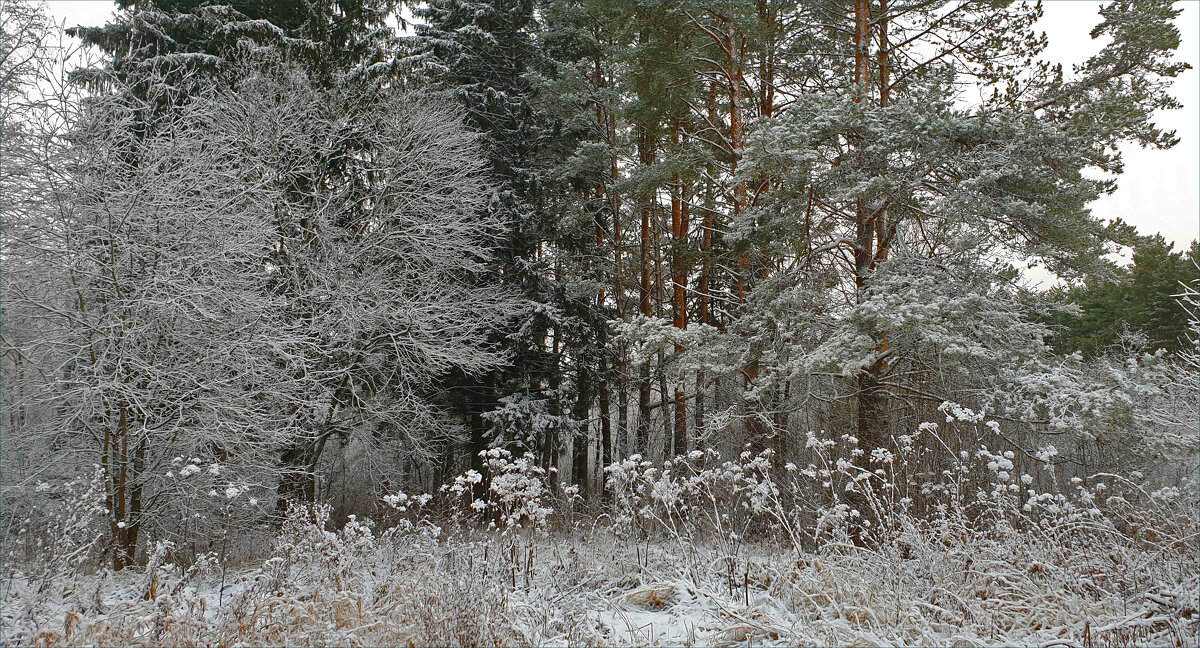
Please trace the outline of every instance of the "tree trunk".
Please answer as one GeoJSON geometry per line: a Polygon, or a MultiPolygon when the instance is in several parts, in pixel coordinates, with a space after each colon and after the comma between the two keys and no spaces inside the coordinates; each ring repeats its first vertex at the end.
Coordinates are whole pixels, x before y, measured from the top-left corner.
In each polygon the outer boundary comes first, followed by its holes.
{"type": "MultiPolygon", "coordinates": [[[[875,340],[878,359],[860,373],[858,380],[858,434],[860,447],[868,458],[873,449],[886,446],[888,440],[888,394],[884,380],[890,368],[886,355],[890,343],[884,331],[869,331],[875,340]]],[[[855,256],[856,286],[859,300],[864,299],[871,275],[881,261],[886,260],[894,235],[895,224],[888,223],[886,204],[870,209],[865,198],[859,198],[856,207],[856,243],[855,256]]],[[[869,1],[857,0],[856,5],[855,51],[856,55],[856,84],[859,89],[858,102],[868,101],[867,90],[870,86],[869,57],[871,10],[869,1]]],[[[879,104],[882,109],[888,107],[890,92],[890,47],[888,39],[887,0],[880,0],[880,17],[877,22],[879,49],[877,53],[879,104]]],[[[865,169],[873,170],[883,161],[868,159],[863,152],[863,144],[859,142],[858,163],[865,169]]]]}
{"type": "Polygon", "coordinates": [[[611,427],[610,396],[608,381],[607,342],[607,331],[603,327],[600,332],[599,344],[601,348],[600,370],[601,382],[599,393],[599,399],[601,434],[600,444],[601,466],[601,498],[608,498],[607,483],[607,474],[603,469],[612,464],[613,460],[613,443],[611,427]]]}
{"type": "Polygon", "coordinates": [[[870,0],[855,0],[855,21],[854,42],[856,103],[860,103],[867,98],[869,82],[869,39],[870,17],[870,0]]]}
{"type": "MultiPolygon", "coordinates": [[[[316,482],[316,470],[327,440],[334,434],[334,423],[339,407],[350,395],[346,393],[350,386],[349,374],[347,372],[333,393],[324,424],[319,426],[313,439],[299,439],[282,452],[280,456],[282,465],[285,470],[278,485],[276,506],[277,512],[281,515],[286,513],[288,501],[293,500],[309,503],[317,501],[316,482]]],[[[474,445],[476,425],[472,425],[472,442],[474,445]]],[[[483,424],[481,418],[477,427],[483,428],[483,424]]],[[[477,458],[472,457],[473,466],[477,458]]]]}
{"type": "MultiPolygon", "coordinates": [[[[611,381],[608,372],[607,320],[603,320],[596,328],[598,353],[597,390],[601,432],[599,458],[601,463],[600,478],[600,491],[602,499],[607,497],[606,474],[603,468],[609,465],[612,459],[611,438],[610,385],[611,381]]],[[[605,184],[601,182],[596,188],[596,199],[601,208],[596,211],[595,234],[596,249],[601,256],[605,253],[606,241],[604,226],[605,213],[611,204],[605,184]]],[[[605,309],[606,291],[603,287],[603,270],[599,270],[601,288],[596,299],[597,312],[603,313],[605,309]]],[[[597,122],[599,127],[604,129],[607,123],[602,108],[597,106],[597,122]]],[[[599,71],[599,61],[597,61],[597,85],[603,85],[603,78],[599,71]]]]}
{"type": "Polygon", "coordinates": [[[141,516],[143,505],[143,486],[140,478],[145,468],[147,440],[142,437],[132,458],[133,477],[129,492],[128,523],[126,528],[125,549],[125,559],[127,565],[135,564],[141,527],[141,516]]]}
{"type": "Polygon", "coordinates": [[[586,496],[589,490],[588,453],[590,441],[590,413],[592,397],[592,382],[591,373],[584,363],[580,361],[578,380],[578,394],[573,414],[573,418],[580,423],[580,428],[574,436],[572,444],[572,483],[580,489],[580,494],[586,496]]]}
{"type": "MultiPolygon", "coordinates": [[[[714,167],[710,161],[706,166],[701,239],[701,265],[698,289],[699,295],[699,322],[704,325],[712,325],[711,314],[710,296],[713,266],[713,239],[715,223],[714,167]]],[[[704,434],[705,427],[706,383],[705,369],[701,368],[697,373],[695,396],[695,436],[698,438],[704,434]]],[[[710,84],[708,103],[708,121],[715,124],[717,117],[716,97],[718,89],[715,81],[710,84]]]]}
{"type": "MultiPolygon", "coordinates": [[[[740,157],[744,154],[744,122],[742,112],[742,87],[743,79],[742,62],[745,46],[745,41],[731,25],[726,40],[728,67],[726,73],[730,106],[730,126],[729,139],[732,151],[730,165],[731,177],[737,178],[740,157]]],[[[744,305],[750,268],[749,248],[738,257],[738,303],[744,305]]],[[[744,179],[735,179],[734,190],[733,218],[735,223],[748,204],[747,189],[744,179]]]]}
{"type": "Polygon", "coordinates": [[[776,14],[777,8],[771,3],[766,0],[758,0],[757,9],[759,19],[766,29],[767,36],[764,40],[763,54],[760,65],[759,102],[760,115],[767,118],[772,117],[775,97],[775,83],[776,51],[777,47],[776,36],[777,21],[776,14]]]}
{"type": "MultiPolygon", "coordinates": [[[[544,457],[542,466],[549,478],[552,486],[557,487],[558,468],[564,448],[560,444],[565,445],[566,439],[559,439],[557,429],[552,427],[547,430],[544,452],[544,457]]],[[[557,394],[562,384],[561,357],[562,345],[560,332],[556,327],[552,334],[551,356],[555,365],[549,376],[549,392],[557,394]]],[[[562,272],[561,259],[556,257],[554,271],[555,284],[561,285],[563,279],[562,272]]],[[[551,415],[557,419],[564,413],[559,409],[561,401],[556,397],[551,399],[551,415]]],[[[586,373],[586,369],[581,361],[578,370],[581,379],[586,373]]],[[[573,440],[572,449],[577,445],[573,440]]],[[[572,408],[573,415],[576,408],[572,408]]],[[[572,478],[574,473],[572,468],[572,478]]]]}
{"type": "Polygon", "coordinates": [[[140,531],[143,491],[140,478],[145,468],[147,445],[146,439],[137,440],[131,450],[129,408],[123,401],[117,405],[117,417],[115,435],[111,426],[106,424],[101,457],[101,466],[105,481],[105,499],[110,515],[109,519],[113,570],[119,570],[134,565],[136,561],[140,531]]]}
{"type": "MultiPolygon", "coordinates": [[[[640,313],[647,318],[652,315],[651,286],[652,261],[651,252],[651,224],[653,192],[648,190],[641,198],[640,205],[641,218],[640,247],[641,279],[639,295],[640,299],[640,313]]],[[[650,398],[651,386],[649,361],[644,361],[640,369],[638,391],[638,405],[639,417],[637,431],[636,452],[645,455],[648,449],[650,422],[650,398]]],[[[638,137],[638,150],[640,162],[646,166],[653,164],[655,158],[652,141],[649,133],[642,127],[638,137]]]]}
{"type": "MultiPolygon", "coordinates": [[[[688,321],[686,291],[688,273],[687,260],[685,253],[688,242],[688,199],[687,188],[681,180],[679,173],[672,175],[672,250],[671,263],[673,289],[672,294],[673,325],[677,328],[683,330],[687,328],[688,321]]],[[[674,437],[674,455],[687,453],[687,401],[684,384],[682,375],[675,381],[673,429],[674,437]]],[[[677,121],[672,128],[673,142],[678,150],[680,146],[679,125],[677,121]]],[[[682,353],[683,347],[677,343],[673,346],[675,354],[682,353]]]]}
{"type": "MultiPolygon", "coordinates": [[[[620,218],[621,214],[620,195],[615,190],[608,193],[613,221],[614,279],[614,297],[617,319],[622,320],[625,315],[623,249],[623,232],[620,218]]],[[[629,399],[629,387],[627,353],[625,345],[622,341],[617,348],[617,364],[618,376],[616,388],[618,396],[617,442],[623,445],[628,443],[629,428],[628,423],[629,399]]],[[[610,114],[607,119],[607,137],[610,148],[615,151],[616,141],[616,127],[615,116],[610,114]]],[[[609,156],[611,184],[615,185],[619,179],[618,159],[615,153],[609,156]]]]}
{"type": "MultiPolygon", "coordinates": [[[[663,318],[666,307],[665,283],[663,279],[664,267],[662,237],[662,233],[665,228],[664,217],[656,208],[653,226],[652,248],[654,259],[654,293],[654,317],[663,318]]],[[[671,393],[668,389],[667,372],[667,357],[665,351],[661,349],[657,352],[657,375],[659,398],[658,409],[661,415],[663,430],[663,458],[672,457],[673,429],[673,419],[669,412],[671,393]]]]}
{"type": "Polygon", "coordinates": [[[311,444],[305,440],[291,445],[280,454],[280,462],[284,469],[277,487],[276,512],[281,516],[286,514],[289,502],[311,503],[315,501],[315,476],[307,469],[314,461],[311,444]]]}

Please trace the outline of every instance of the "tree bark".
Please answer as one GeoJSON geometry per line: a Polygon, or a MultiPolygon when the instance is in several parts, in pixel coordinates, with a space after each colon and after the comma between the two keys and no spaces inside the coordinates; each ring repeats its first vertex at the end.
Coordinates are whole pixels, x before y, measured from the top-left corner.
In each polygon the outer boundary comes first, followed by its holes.
{"type": "MultiPolygon", "coordinates": [[[[640,246],[641,280],[639,293],[641,314],[646,317],[652,316],[651,285],[652,262],[651,251],[651,224],[653,191],[649,190],[641,196],[640,204],[641,219],[640,246]]],[[[639,374],[638,395],[638,408],[639,418],[637,428],[636,451],[645,455],[648,449],[650,422],[650,398],[651,386],[649,360],[641,365],[639,374]]],[[[640,162],[646,166],[653,164],[655,157],[651,135],[641,126],[638,137],[638,152],[640,162]]]]}
{"type": "MultiPolygon", "coordinates": [[[[710,161],[706,167],[706,174],[703,203],[704,211],[701,228],[701,266],[698,286],[699,300],[699,322],[704,325],[712,325],[710,297],[711,293],[712,274],[714,269],[713,252],[715,221],[715,195],[713,179],[715,170],[710,161]]],[[[702,367],[697,373],[695,396],[695,436],[698,438],[703,435],[705,428],[705,412],[707,388],[705,371],[702,367]]],[[[708,110],[708,121],[713,124],[717,123],[717,112],[716,99],[718,90],[716,80],[709,85],[708,110]]]]}
{"type": "MultiPolygon", "coordinates": [[[[739,35],[734,27],[730,25],[726,40],[726,50],[728,61],[726,75],[730,105],[730,126],[729,139],[731,147],[730,174],[735,180],[733,191],[734,198],[733,209],[733,218],[735,223],[748,204],[747,189],[744,179],[737,179],[740,158],[744,153],[744,121],[742,113],[743,58],[745,46],[745,38],[739,35]]],[[[750,257],[748,248],[739,256],[738,265],[737,294],[739,304],[744,304],[750,270],[750,257]]]]}
{"type": "Polygon", "coordinates": [[[580,428],[574,436],[572,444],[572,483],[580,489],[580,494],[586,496],[589,489],[588,460],[588,453],[590,441],[590,414],[592,398],[592,378],[584,363],[580,361],[578,380],[578,394],[573,414],[573,418],[580,423],[580,428]]]}
{"type": "MultiPolygon", "coordinates": [[[[857,379],[857,428],[858,448],[862,453],[856,463],[865,470],[871,470],[870,457],[875,449],[885,447],[889,440],[889,397],[884,380],[889,368],[887,356],[888,342],[884,331],[870,330],[869,334],[876,343],[877,359],[859,372],[857,379]]],[[[866,299],[872,273],[880,261],[886,259],[891,239],[886,225],[886,201],[868,201],[868,197],[860,195],[855,204],[855,249],[854,253],[856,296],[860,304],[866,299]]],[[[854,34],[856,103],[870,103],[870,80],[871,4],[869,0],[855,0],[855,30],[854,34]]],[[[887,107],[890,69],[887,35],[887,2],[883,0],[880,4],[881,14],[877,22],[879,49],[877,53],[879,107],[887,107]]],[[[853,143],[857,149],[856,160],[862,173],[869,174],[881,171],[878,167],[884,161],[868,158],[864,141],[860,138],[853,143]]],[[[850,499],[865,517],[869,514],[864,495],[856,494],[850,499]]]]}
{"type": "MultiPolygon", "coordinates": [[[[678,329],[685,330],[688,324],[686,289],[689,270],[685,253],[688,242],[688,200],[687,189],[677,172],[672,177],[672,251],[671,262],[673,290],[672,295],[673,325],[678,329]]],[[[674,409],[673,426],[675,455],[687,453],[687,399],[682,375],[676,381],[674,397],[674,409]]],[[[677,150],[680,148],[679,122],[675,122],[672,130],[673,142],[677,150]]],[[[674,353],[679,355],[684,349],[677,342],[674,346],[674,353]]]]}
{"type": "MultiPolygon", "coordinates": [[[[600,491],[602,499],[607,497],[606,474],[603,468],[610,464],[612,458],[610,381],[608,362],[607,319],[596,328],[597,335],[598,357],[597,390],[601,433],[600,440],[600,491]]],[[[597,251],[603,256],[606,249],[606,239],[604,227],[605,216],[612,204],[605,184],[601,181],[596,188],[596,197],[599,208],[596,213],[595,222],[595,242],[597,251]]],[[[599,270],[601,288],[597,296],[595,305],[597,312],[603,313],[605,309],[606,291],[603,287],[603,270],[599,270]]],[[[607,133],[607,121],[602,108],[598,105],[596,110],[598,128],[607,133]]],[[[597,86],[603,86],[603,77],[599,70],[599,61],[597,61],[597,86]]]]}
{"type": "MultiPolygon", "coordinates": [[[[661,349],[657,353],[657,376],[659,396],[659,410],[662,417],[664,458],[672,456],[673,434],[673,418],[669,412],[669,400],[672,396],[672,392],[668,390],[667,371],[667,357],[665,351],[661,349]]],[[[663,214],[659,214],[656,209],[656,216],[653,229],[654,273],[654,317],[659,318],[664,317],[666,305],[665,284],[663,276],[664,269],[662,237],[662,233],[665,228],[663,214]]]]}
{"type": "Polygon", "coordinates": [[[608,381],[607,336],[606,328],[601,328],[599,342],[601,350],[600,369],[601,383],[599,391],[599,400],[601,435],[600,443],[601,467],[600,473],[602,498],[608,499],[607,485],[607,474],[603,469],[612,464],[613,460],[613,443],[611,425],[611,405],[608,381]]]}
{"type": "Polygon", "coordinates": [[[123,401],[117,404],[117,418],[115,435],[110,427],[106,425],[101,465],[104,475],[106,490],[106,504],[110,513],[110,535],[112,542],[112,564],[114,570],[120,570],[135,564],[139,542],[143,489],[140,478],[145,467],[146,439],[134,441],[135,445],[131,450],[129,408],[123,401]]]}
{"type": "MultiPolygon", "coordinates": [[[[621,206],[620,195],[615,191],[609,191],[609,197],[613,223],[614,275],[614,297],[617,319],[622,320],[625,315],[623,249],[624,242],[621,221],[621,206]]],[[[617,442],[623,445],[628,443],[629,428],[628,423],[629,401],[629,386],[627,352],[624,342],[619,342],[617,352],[617,363],[618,377],[616,389],[618,396],[617,442]]],[[[611,182],[615,185],[619,178],[618,160],[615,153],[616,139],[616,125],[615,116],[610,114],[607,118],[607,136],[610,149],[614,151],[609,157],[611,182]]]]}

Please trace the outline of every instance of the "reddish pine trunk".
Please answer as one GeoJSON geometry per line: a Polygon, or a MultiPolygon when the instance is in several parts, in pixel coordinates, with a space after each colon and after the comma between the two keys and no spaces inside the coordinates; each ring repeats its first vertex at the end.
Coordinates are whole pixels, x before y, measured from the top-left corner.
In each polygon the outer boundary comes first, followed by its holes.
{"type": "MultiPolygon", "coordinates": [[[[882,357],[858,373],[858,406],[857,410],[859,446],[864,452],[864,467],[873,449],[886,446],[889,434],[889,414],[888,393],[884,381],[889,368],[888,358],[882,357]]],[[[885,207],[868,205],[867,198],[858,198],[855,214],[855,280],[859,300],[864,299],[870,276],[881,260],[886,260],[893,234],[886,221],[885,207]]],[[[871,8],[869,0],[855,0],[855,83],[857,90],[856,102],[870,101],[868,94],[871,83],[869,66],[871,8]]],[[[879,44],[877,55],[879,101],[881,107],[886,107],[890,90],[889,83],[890,67],[887,35],[886,0],[880,2],[881,15],[877,23],[879,44]]],[[[857,162],[863,170],[871,170],[878,161],[869,159],[864,152],[864,143],[859,140],[857,162]]],[[[890,343],[883,332],[872,331],[880,355],[887,352],[890,343]]]]}
{"type": "MultiPolygon", "coordinates": [[[[726,71],[730,104],[730,142],[732,150],[730,169],[731,176],[736,178],[740,159],[744,152],[744,122],[742,114],[742,88],[743,80],[742,59],[745,48],[745,39],[737,34],[736,30],[731,26],[726,39],[728,62],[729,67],[726,71]]],[[[747,249],[738,259],[738,304],[744,304],[750,265],[749,253],[747,249]]],[[[747,188],[744,179],[736,179],[734,187],[733,217],[735,222],[748,205],[747,188]]]]}
{"type": "MultiPolygon", "coordinates": [[[[677,329],[686,329],[688,322],[686,291],[688,270],[685,252],[688,239],[688,221],[687,188],[682,182],[678,173],[672,175],[672,254],[671,258],[673,291],[672,296],[673,324],[677,329]]],[[[687,400],[682,378],[676,382],[674,398],[674,455],[687,453],[687,400]]],[[[677,122],[673,128],[673,142],[678,150],[680,145],[679,126],[677,122]]],[[[684,349],[677,343],[673,350],[678,354],[684,349]]]]}
{"type": "MultiPolygon", "coordinates": [[[[713,248],[715,224],[715,203],[713,181],[714,171],[713,166],[709,163],[707,170],[705,205],[702,228],[702,239],[701,243],[702,263],[698,289],[700,298],[699,307],[700,322],[707,325],[711,323],[711,313],[710,296],[713,267],[713,248]]],[[[717,93],[717,85],[715,80],[710,86],[708,113],[709,123],[716,123],[717,117],[716,97],[717,93]]]]}

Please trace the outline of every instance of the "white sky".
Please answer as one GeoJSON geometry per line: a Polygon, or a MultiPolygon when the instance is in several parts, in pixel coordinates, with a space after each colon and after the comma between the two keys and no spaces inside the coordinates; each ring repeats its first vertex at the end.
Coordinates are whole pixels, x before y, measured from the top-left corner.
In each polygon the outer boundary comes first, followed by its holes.
{"type": "MultiPolygon", "coordinates": [[[[1119,179],[1118,191],[1093,203],[1093,213],[1105,219],[1120,217],[1134,225],[1143,233],[1160,232],[1179,249],[1185,249],[1198,235],[1200,228],[1200,96],[1199,69],[1191,69],[1183,73],[1175,82],[1174,94],[1184,105],[1183,109],[1160,114],[1156,121],[1160,127],[1175,130],[1180,139],[1179,145],[1166,151],[1148,150],[1132,145],[1123,148],[1127,169],[1119,179]]],[[[1063,63],[1068,73],[1071,64],[1079,63],[1099,50],[1099,43],[1090,39],[1089,32],[1100,20],[1095,12],[1100,2],[1060,0],[1044,1],[1045,15],[1039,25],[1049,36],[1049,47],[1044,56],[1049,60],[1063,63]]],[[[68,26],[103,24],[113,11],[113,2],[104,0],[56,0],[49,3],[51,11],[59,20],[65,19],[68,26]]],[[[1178,59],[1200,69],[1200,0],[1184,0],[1178,3],[1183,9],[1177,21],[1182,39],[1178,59]]]]}

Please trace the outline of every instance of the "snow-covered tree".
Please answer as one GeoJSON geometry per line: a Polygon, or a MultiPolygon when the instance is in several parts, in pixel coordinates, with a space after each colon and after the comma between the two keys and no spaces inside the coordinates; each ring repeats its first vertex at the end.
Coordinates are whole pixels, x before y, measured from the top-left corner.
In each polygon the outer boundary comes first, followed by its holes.
{"type": "Polygon", "coordinates": [[[9,522],[46,504],[51,491],[36,492],[37,480],[50,472],[63,476],[63,455],[44,431],[52,428],[57,413],[39,399],[57,377],[46,370],[63,361],[58,349],[40,343],[53,336],[56,324],[39,309],[17,299],[20,294],[39,291],[48,284],[64,280],[63,267],[39,262],[28,254],[42,247],[59,250],[55,242],[69,214],[68,195],[70,177],[64,173],[75,152],[67,136],[78,118],[82,91],[67,79],[67,69],[82,58],[79,48],[65,41],[42,4],[7,2],[0,4],[0,191],[0,337],[2,385],[0,392],[0,442],[4,456],[0,482],[6,518],[9,522]]]}
{"type": "Polygon", "coordinates": [[[567,389],[562,355],[567,339],[579,340],[591,326],[556,280],[556,246],[563,213],[555,209],[554,190],[563,184],[549,166],[556,137],[562,135],[551,116],[533,104],[536,88],[529,77],[545,67],[545,57],[534,38],[539,26],[533,1],[527,0],[488,2],[450,0],[413,4],[414,34],[406,39],[404,64],[410,71],[412,79],[431,91],[446,93],[464,108],[466,123],[478,132],[495,190],[480,210],[500,225],[493,272],[526,301],[509,315],[498,332],[498,342],[512,354],[512,364],[504,371],[487,376],[460,376],[449,395],[449,403],[468,420],[472,434],[469,457],[475,470],[483,468],[478,453],[493,443],[539,451],[542,464],[549,464],[578,423],[571,420],[572,396],[579,389],[567,389]],[[540,421],[537,432],[511,428],[513,420],[532,422],[533,412],[540,421]]]}
{"type": "Polygon", "coordinates": [[[277,412],[299,432],[282,454],[283,463],[297,474],[281,483],[280,496],[315,498],[313,473],[327,443],[359,431],[400,440],[424,462],[435,458],[425,436],[432,424],[427,399],[435,388],[433,381],[455,371],[473,374],[501,366],[503,353],[488,337],[518,304],[487,273],[496,226],[482,209],[490,194],[475,136],[463,127],[458,113],[431,100],[403,93],[314,88],[302,74],[286,74],[278,81],[262,75],[222,96],[222,136],[242,143],[244,160],[270,187],[257,203],[273,239],[264,250],[263,268],[271,296],[283,300],[283,323],[299,337],[276,348],[294,389],[276,401],[277,412]]]}
{"type": "Polygon", "coordinates": [[[103,66],[83,67],[76,76],[102,86],[115,80],[129,85],[132,92],[154,93],[159,101],[170,102],[217,83],[232,84],[243,70],[239,67],[247,59],[263,62],[284,59],[305,69],[316,85],[327,86],[350,82],[380,82],[396,73],[396,37],[388,22],[398,3],[394,0],[325,0],[309,2],[266,2],[247,0],[196,3],[161,0],[150,1],[118,0],[116,18],[102,26],[73,26],[68,32],[111,56],[103,66]],[[158,87],[145,86],[151,78],[158,87]],[[157,77],[145,73],[157,69],[157,77]]]}
{"type": "MultiPolygon", "coordinates": [[[[1086,206],[1113,184],[1089,178],[1083,169],[1120,170],[1114,143],[1129,139],[1146,145],[1169,146],[1173,140],[1148,122],[1153,109],[1174,105],[1163,88],[1186,67],[1170,58],[1179,41],[1169,6],[1153,3],[1115,3],[1103,10],[1094,35],[1111,35],[1114,40],[1066,81],[1034,63],[1045,43],[1032,30],[1036,7],[965,2],[946,6],[896,2],[857,2],[848,17],[855,21],[853,82],[836,91],[800,95],[778,118],[755,125],[750,136],[748,172],[774,177],[773,192],[760,202],[757,218],[772,233],[793,285],[825,286],[815,302],[838,321],[850,321],[881,298],[884,284],[901,291],[887,308],[893,318],[921,304],[907,283],[887,284],[885,268],[892,256],[924,257],[930,261],[922,281],[931,281],[937,268],[959,265],[954,259],[966,256],[978,263],[1036,258],[1066,277],[1098,266],[1109,232],[1086,206]],[[995,96],[973,105],[958,100],[965,74],[996,88],[995,96]],[[1110,97],[1101,101],[1096,88],[1114,86],[1110,97]],[[1143,56],[1132,57],[1130,48],[1142,48],[1143,56]]],[[[858,370],[854,395],[859,438],[866,449],[886,445],[896,391],[889,386],[908,352],[892,338],[905,332],[884,321],[860,318],[856,343],[832,345],[858,370]]],[[[988,342],[991,347],[1022,342],[1001,336],[988,342]]]]}
{"type": "Polygon", "coordinates": [[[54,346],[53,389],[44,395],[59,412],[40,432],[104,470],[116,567],[134,561],[142,529],[182,522],[156,516],[177,492],[182,462],[198,460],[223,480],[209,504],[255,489],[261,498],[314,496],[314,474],[326,443],[355,436],[428,459],[433,449],[430,397],[435,379],[452,369],[480,372],[503,362],[488,338],[493,323],[514,306],[506,293],[482,279],[493,227],[479,217],[479,206],[488,194],[475,142],[454,111],[429,100],[390,92],[348,98],[343,90],[318,90],[300,72],[286,68],[248,72],[236,91],[207,91],[156,122],[156,135],[146,138],[132,128],[155,104],[121,92],[93,99],[72,132],[72,155],[58,171],[69,179],[59,197],[66,205],[21,230],[41,234],[6,241],[5,267],[38,268],[48,280],[37,286],[7,284],[6,303],[36,314],[48,332],[33,339],[14,331],[30,347],[54,346]]]}
{"type": "Polygon", "coordinates": [[[106,501],[113,544],[113,565],[119,568],[134,562],[140,535],[172,456],[214,458],[254,472],[271,467],[264,454],[277,442],[275,417],[246,394],[274,388],[268,318],[280,304],[264,298],[266,285],[260,260],[270,232],[245,209],[259,179],[247,177],[230,142],[217,142],[204,135],[203,121],[217,113],[209,106],[198,105],[164,127],[167,136],[138,141],[128,130],[141,106],[109,97],[96,99],[71,127],[71,155],[52,161],[66,181],[50,204],[42,205],[39,213],[25,214],[21,239],[6,241],[6,263],[22,272],[40,272],[41,284],[10,285],[5,298],[8,306],[35,313],[44,333],[17,350],[53,361],[39,369],[54,377],[50,390],[40,395],[58,410],[37,433],[49,435],[59,455],[81,454],[73,459],[83,466],[98,464],[104,472],[106,501]]]}

